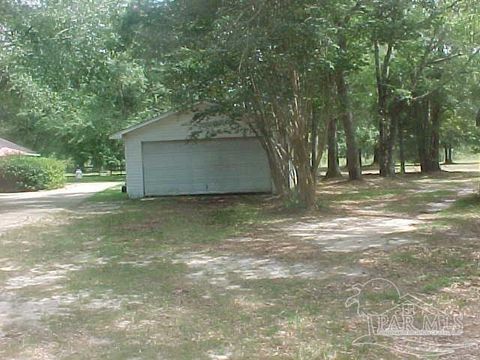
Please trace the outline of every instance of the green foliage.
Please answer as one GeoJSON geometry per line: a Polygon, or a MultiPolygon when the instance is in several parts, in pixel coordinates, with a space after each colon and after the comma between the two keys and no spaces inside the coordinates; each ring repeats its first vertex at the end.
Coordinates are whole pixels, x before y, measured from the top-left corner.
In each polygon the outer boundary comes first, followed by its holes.
{"type": "Polygon", "coordinates": [[[476,149],[480,148],[480,128],[475,126],[475,122],[473,118],[468,118],[447,114],[448,118],[442,123],[441,134],[441,141],[442,145],[455,147],[457,148],[462,146],[469,145],[476,149]]]}
{"type": "MultiPolygon", "coordinates": [[[[378,84],[385,90],[385,101],[382,105],[387,117],[401,112],[397,119],[405,146],[404,152],[407,160],[418,160],[418,122],[411,104],[432,101],[440,103],[441,121],[440,145],[480,147],[480,134],[473,124],[480,105],[479,8],[476,0],[409,1],[301,0],[242,1],[232,0],[140,0],[136,1],[82,0],[23,1],[5,0],[0,9],[0,130],[6,137],[20,138],[24,144],[44,154],[74,160],[74,166],[90,163],[96,168],[116,168],[122,157],[121,144],[108,138],[111,133],[163,111],[168,107],[184,107],[203,100],[217,104],[216,111],[230,115],[230,123],[209,122],[199,118],[196,124],[209,136],[225,131],[238,130],[238,119],[253,120],[264,136],[275,136],[274,146],[279,154],[299,168],[298,162],[288,158],[300,153],[282,144],[299,142],[284,139],[298,128],[306,133],[299,138],[313,140],[315,132],[320,144],[327,119],[341,115],[333,79],[337,71],[344,72],[349,84],[353,114],[357,125],[356,140],[365,155],[371,156],[379,137],[378,100],[378,84]],[[378,48],[378,59],[384,72],[377,83],[375,73],[374,42],[378,48]],[[295,113],[298,119],[290,120],[295,113]]],[[[340,152],[345,148],[344,136],[339,136],[340,152]]]]}
{"type": "Polygon", "coordinates": [[[33,191],[47,189],[52,189],[62,187],[65,183],[65,165],[63,161],[48,158],[44,158],[24,156],[8,156],[0,159],[0,191],[5,192],[28,191],[33,191]]]}
{"type": "Polygon", "coordinates": [[[153,114],[161,98],[148,81],[144,64],[133,58],[125,49],[118,34],[119,22],[123,14],[127,1],[112,2],[105,0],[83,1],[71,0],[67,1],[47,1],[33,7],[9,0],[8,16],[0,14],[0,44],[3,48],[0,52],[0,111],[6,133],[15,138],[21,137],[25,144],[45,154],[74,159],[78,166],[88,161],[99,169],[112,159],[121,160],[122,149],[118,141],[109,140],[109,135],[118,130],[153,114]]]}

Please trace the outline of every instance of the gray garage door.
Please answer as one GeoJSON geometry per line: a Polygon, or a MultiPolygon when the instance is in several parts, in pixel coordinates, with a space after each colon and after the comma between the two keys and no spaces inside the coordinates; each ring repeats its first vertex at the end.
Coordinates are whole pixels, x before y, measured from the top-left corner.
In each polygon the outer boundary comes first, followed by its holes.
{"type": "Polygon", "coordinates": [[[272,188],[270,173],[266,154],[257,139],[247,138],[233,139],[202,140],[195,142],[174,141],[164,142],[143,142],[143,159],[145,192],[145,196],[218,193],[270,192],[272,188]]]}

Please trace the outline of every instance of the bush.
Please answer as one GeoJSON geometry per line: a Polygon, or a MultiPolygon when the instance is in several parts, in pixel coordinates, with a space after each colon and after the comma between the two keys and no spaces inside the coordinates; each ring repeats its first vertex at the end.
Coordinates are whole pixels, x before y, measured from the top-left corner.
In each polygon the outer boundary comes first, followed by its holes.
{"type": "Polygon", "coordinates": [[[58,160],[47,158],[24,156],[8,156],[0,159],[0,192],[34,191],[38,190],[60,188],[65,184],[65,166],[64,162],[58,160]]]}

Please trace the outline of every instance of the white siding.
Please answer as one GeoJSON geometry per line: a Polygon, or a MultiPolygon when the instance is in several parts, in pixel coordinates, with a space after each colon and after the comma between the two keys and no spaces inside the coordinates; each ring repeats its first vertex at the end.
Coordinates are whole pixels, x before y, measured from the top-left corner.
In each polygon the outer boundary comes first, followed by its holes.
{"type": "MultiPolygon", "coordinates": [[[[123,136],[125,143],[125,152],[127,176],[127,189],[128,193],[131,198],[140,198],[145,196],[144,181],[144,170],[142,150],[143,144],[148,142],[169,141],[182,140],[189,139],[191,132],[190,126],[193,113],[188,112],[184,113],[175,113],[168,117],[128,133],[123,136]]],[[[266,155],[260,145],[256,148],[259,152],[259,157],[265,170],[269,172],[268,163],[265,164],[266,155]]],[[[237,138],[243,134],[220,134],[215,138],[237,138]]],[[[264,180],[252,179],[252,181],[262,182],[264,180]]]]}
{"type": "Polygon", "coordinates": [[[143,142],[145,196],[193,194],[241,193],[250,192],[269,192],[273,189],[266,155],[257,139],[253,138],[224,139],[204,140],[193,142],[178,141],[156,142],[143,142]]]}
{"type": "Polygon", "coordinates": [[[134,198],[140,198],[144,196],[143,176],[142,153],[142,145],[140,139],[129,139],[128,136],[125,140],[126,177],[127,190],[129,197],[134,198]]]}
{"type": "MultiPolygon", "coordinates": [[[[146,126],[133,131],[125,135],[125,139],[137,139],[141,141],[168,141],[189,139],[191,132],[191,121],[194,114],[190,112],[185,113],[177,113],[146,126]]],[[[231,137],[237,137],[243,134],[234,133],[232,134],[220,134],[216,136],[220,138],[231,137]]]]}

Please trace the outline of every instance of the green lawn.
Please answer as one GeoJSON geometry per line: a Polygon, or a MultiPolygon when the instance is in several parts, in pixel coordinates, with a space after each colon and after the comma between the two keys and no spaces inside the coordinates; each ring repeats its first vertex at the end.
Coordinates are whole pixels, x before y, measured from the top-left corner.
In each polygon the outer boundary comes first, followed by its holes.
{"type": "Polygon", "coordinates": [[[66,174],[66,176],[67,182],[72,183],[79,182],[83,183],[88,182],[101,182],[120,181],[125,182],[125,175],[123,174],[105,174],[93,173],[91,174],[83,174],[82,178],[78,180],[75,176],[74,174],[66,174]]]}
{"type": "MultiPolygon", "coordinates": [[[[457,200],[456,190],[470,186],[474,179],[472,174],[444,174],[432,179],[419,176],[406,177],[391,181],[368,177],[364,183],[331,182],[319,185],[321,209],[307,213],[282,209],[277,199],[270,196],[188,197],[129,200],[116,188],[95,195],[75,214],[65,213],[54,222],[13,231],[0,238],[0,283],[5,293],[0,358],[113,359],[402,359],[409,357],[374,346],[352,347],[353,340],[366,332],[366,323],[351,309],[344,306],[354,284],[378,277],[389,278],[405,292],[420,295],[440,308],[459,307],[470,321],[465,331],[464,339],[480,331],[472,316],[478,307],[479,252],[478,243],[480,208],[478,197],[465,195],[445,209],[430,213],[426,204],[457,200]],[[367,233],[378,224],[361,211],[375,211],[387,220],[427,218],[417,227],[393,234],[386,232],[383,237],[405,237],[412,241],[392,247],[385,246],[348,251],[329,250],[303,231],[318,231],[318,237],[333,245],[345,239],[331,240],[329,230],[299,230],[300,225],[328,224],[345,219],[366,224],[353,230],[367,233]],[[420,193],[427,182],[429,191],[420,193]]],[[[368,297],[371,306],[394,305],[396,299],[389,294],[368,297]]]]}

